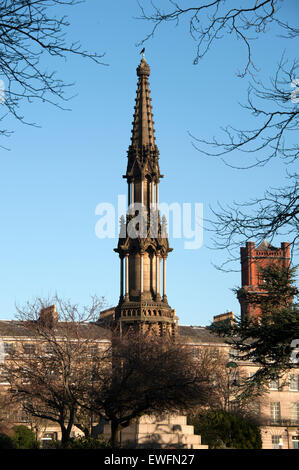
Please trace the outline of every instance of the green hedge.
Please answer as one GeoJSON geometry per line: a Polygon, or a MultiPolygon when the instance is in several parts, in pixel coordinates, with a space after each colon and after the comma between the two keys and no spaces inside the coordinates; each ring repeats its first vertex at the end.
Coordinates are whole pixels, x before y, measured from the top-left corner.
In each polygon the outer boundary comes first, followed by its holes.
{"type": "Polygon", "coordinates": [[[247,420],[236,414],[220,410],[210,410],[195,416],[189,417],[188,422],[193,425],[195,434],[200,434],[202,438],[202,443],[209,445],[210,448],[223,448],[246,449],[262,449],[262,443],[260,428],[255,424],[247,420]]]}

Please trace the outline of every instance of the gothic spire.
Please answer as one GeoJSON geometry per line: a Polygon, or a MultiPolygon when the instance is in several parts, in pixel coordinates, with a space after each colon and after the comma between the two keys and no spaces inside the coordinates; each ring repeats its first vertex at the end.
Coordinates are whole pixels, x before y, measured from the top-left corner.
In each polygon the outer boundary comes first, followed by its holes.
{"type": "Polygon", "coordinates": [[[143,56],[137,70],[138,82],[134,115],[131,143],[128,150],[128,160],[127,171],[125,177],[130,179],[148,176],[153,180],[157,181],[164,176],[160,174],[159,163],[159,151],[155,141],[153,116],[152,109],[149,86],[149,82],[150,68],[143,56]]]}
{"type": "Polygon", "coordinates": [[[155,143],[152,108],[150,94],[148,78],[150,74],[150,68],[143,56],[137,70],[138,80],[138,84],[135,109],[132,133],[131,145],[136,148],[142,149],[144,147],[154,147],[155,143]]]}

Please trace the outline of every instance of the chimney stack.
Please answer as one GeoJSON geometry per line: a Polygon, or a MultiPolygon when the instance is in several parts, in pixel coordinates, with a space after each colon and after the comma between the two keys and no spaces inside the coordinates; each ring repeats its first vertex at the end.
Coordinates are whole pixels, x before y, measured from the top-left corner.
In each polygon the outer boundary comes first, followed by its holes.
{"type": "Polygon", "coordinates": [[[232,325],[234,321],[234,314],[231,310],[230,312],[228,312],[214,316],[213,319],[213,323],[224,322],[226,322],[232,325]]]}
{"type": "Polygon", "coordinates": [[[52,328],[57,324],[58,320],[58,314],[56,310],[56,305],[51,305],[51,306],[43,308],[40,313],[39,321],[45,326],[49,328],[52,328]]]}

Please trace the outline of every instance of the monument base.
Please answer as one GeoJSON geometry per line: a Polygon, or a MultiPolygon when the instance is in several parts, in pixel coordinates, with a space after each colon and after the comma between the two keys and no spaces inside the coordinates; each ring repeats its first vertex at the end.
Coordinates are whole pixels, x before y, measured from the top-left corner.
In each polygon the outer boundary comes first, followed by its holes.
{"type": "MultiPolygon", "coordinates": [[[[208,445],[201,445],[201,435],[194,435],[194,427],[187,424],[187,416],[168,415],[160,418],[149,416],[143,416],[126,428],[121,431],[120,441],[121,447],[134,448],[163,449],[208,449],[208,445]]],[[[104,426],[104,438],[108,440],[111,436],[110,423],[104,426]]]]}

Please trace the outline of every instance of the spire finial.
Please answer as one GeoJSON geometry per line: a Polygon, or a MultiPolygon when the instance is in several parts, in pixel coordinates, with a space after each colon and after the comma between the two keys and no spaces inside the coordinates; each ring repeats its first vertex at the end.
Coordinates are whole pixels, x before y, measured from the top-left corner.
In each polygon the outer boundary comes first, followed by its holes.
{"type": "Polygon", "coordinates": [[[150,67],[147,62],[145,58],[144,57],[144,53],[143,56],[138,67],[137,68],[137,74],[139,77],[142,76],[147,76],[147,78],[150,74],[150,67]]]}
{"type": "Polygon", "coordinates": [[[150,94],[148,78],[150,74],[150,67],[144,58],[142,58],[138,67],[137,66],[138,84],[134,117],[132,135],[132,145],[141,149],[145,146],[155,146],[154,127],[153,117],[150,94]]]}

